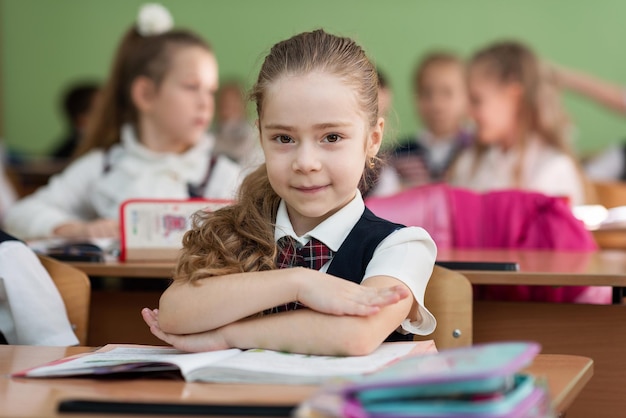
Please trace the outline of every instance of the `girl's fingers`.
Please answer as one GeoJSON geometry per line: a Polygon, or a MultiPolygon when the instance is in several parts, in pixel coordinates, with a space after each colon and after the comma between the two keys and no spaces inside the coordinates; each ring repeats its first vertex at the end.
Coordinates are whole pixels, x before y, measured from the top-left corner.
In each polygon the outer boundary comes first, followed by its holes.
{"type": "Polygon", "coordinates": [[[385,288],[367,289],[371,291],[363,297],[363,295],[355,300],[346,313],[359,316],[367,316],[375,314],[379,312],[381,308],[395,303],[409,296],[410,292],[403,286],[395,286],[390,288],[385,288]]]}

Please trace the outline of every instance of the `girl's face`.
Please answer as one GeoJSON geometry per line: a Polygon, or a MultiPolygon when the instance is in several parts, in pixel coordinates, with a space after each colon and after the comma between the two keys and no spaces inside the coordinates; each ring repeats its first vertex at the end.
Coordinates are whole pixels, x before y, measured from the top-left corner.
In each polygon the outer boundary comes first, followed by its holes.
{"type": "Polygon", "coordinates": [[[200,47],[182,47],[172,53],[169,69],[141,116],[147,118],[154,128],[152,134],[160,136],[161,143],[167,144],[184,150],[196,144],[211,122],[215,111],[214,95],[218,87],[218,71],[216,59],[213,54],[200,47]]]}
{"type": "Polygon", "coordinates": [[[437,137],[445,137],[455,135],[459,130],[467,115],[467,93],[463,71],[459,65],[450,63],[435,63],[426,68],[423,74],[416,103],[420,118],[427,129],[437,137]]]}
{"type": "Polygon", "coordinates": [[[384,122],[380,119],[375,127],[371,128],[352,88],[335,75],[317,72],[300,76],[283,76],[269,85],[262,107],[262,114],[258,123],[270,183],[277,194],[286,202],[290,219],[297,234],[304,234],[349,203],[354,196],[368,158],[375,156],[380,146],[384,122]]]}
{"type": "Polygon", "coordinates": [[[488,77],[479,67],[471,69],[469,73],[468,84],[470,100],[470,112],[476,124],[477,137],[482,143],[489,144],[499,143],[508,146],[514,140],[518,126],[518,109],[520,97],[520,87],[514,83],[502,83],[492,77],[488,77]]]}

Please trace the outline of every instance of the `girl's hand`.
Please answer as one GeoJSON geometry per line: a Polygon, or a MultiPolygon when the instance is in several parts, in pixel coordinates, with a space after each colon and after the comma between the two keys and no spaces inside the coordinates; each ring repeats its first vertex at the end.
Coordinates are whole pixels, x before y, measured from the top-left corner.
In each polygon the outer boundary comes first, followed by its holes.
{"type": "Polygon", "coordinates": [[[118,221],[111,219],[99,219],[91,222],[84,222],[78,221],[65,223],[56,228],[53,232],[55,236],[69,238],[115,238],[119,237],[119,225],[118,221]]]}
{"type": "Polygon", "coordinates": [[[224,350],[230,348],[222,336],[219,330],[220,329],[193,334],[187,334],[183,335],[166,333],[161,330],[158,323],[158,309],[143,308],[141,312],[143,319],[149,327],[152,334],[161,340],[180,350],[190,352],[200,352],[220,350],[224,350]]]}
{"type": "Polygon", "coordinates": [[[311,309],[320,312],[339,316],[344,315],[367,316],[378,313],[381,308],[395,303],[409,296],[410,292],[406,286],[401,285],[380,288],[364,286],[339,278],[310,269],[299,268],[296,273],[306,275],[301,279],[297,295],[297,300],[311,309]],[[315,273],[314,277],[308,277],[308,272],[315,273]]]}

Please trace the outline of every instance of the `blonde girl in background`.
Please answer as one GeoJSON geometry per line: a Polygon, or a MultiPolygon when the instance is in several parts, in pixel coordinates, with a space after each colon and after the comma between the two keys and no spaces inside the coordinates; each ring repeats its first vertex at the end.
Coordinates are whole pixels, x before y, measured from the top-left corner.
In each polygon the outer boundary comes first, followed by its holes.
{"type": "Polygon", "coordinates": [[[22,239],[48,236],[69,237],[114,237],[118,235],[118,214],[120,203],[129,198],[186,198],[200,196],[215,198],[233,198],[239,183],[239,166],[225,157],[212,156],[213,139],[205,134],[214,114],[214,94],[218,87],[218,72],[216,59],[209,44],[191,31],[172,29],[172,20],[167,10],[152,3],[141,8],[137,23],[128,30],[119,45],[107,83],[103,90],[77,159],[59,175],[52,178],[48,185],[15,204],[5,218],[5,230],[22,239]]]}
{"type": "Polygon", "coordinates": [[[193,228],[185,236],[173,283],[162,295],[158,310],[144,309],[142,314],[153,334],[180,349],[192,351],[255,347],[312,354],[361,355],[371,352],[385,340],[411,340],[413,334],[430,334],[436,325],[434,318],[424,305],[424,292],[433,268],[436,252],[432,239],[422,228],[397,225],[376,217],[365,207],[358,185],[373,168],[383,135],[384,120],[378,116],[376,70],[363,51],[353,40],[317,30],[300,34],[274,45],[265,59],[252,95],[256,105],[260,138],[266,162],[245,179],[239,193],[238,203],[210,214],[198,214],[193,228]],[[309,262],[308,268],[296,267],[309,262]]]}
{"type": "Polygon", "coordinates": [[[477,52],[469,62],[468,81],[471,114],[476,124],[477,142],[460,156],[453,169],[449,180],[454,185],[482,191],[505,189],[521,189],[539,192],[549,195],[566,197],[571,205],[580,205],[586,201],[585,180],[570,147],[568,135],[569,121],[561,105],[557,91],[543,75],[539,60],[528,47],[518,42],[498,42],[477,52]]]}

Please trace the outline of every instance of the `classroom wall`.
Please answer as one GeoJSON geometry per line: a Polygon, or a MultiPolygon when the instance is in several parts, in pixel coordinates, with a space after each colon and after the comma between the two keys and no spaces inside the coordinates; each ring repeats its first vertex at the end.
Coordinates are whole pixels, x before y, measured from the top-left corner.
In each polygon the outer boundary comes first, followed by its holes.
{"type": "MultiPolygon", "coordinates": [[[[527,42],[543,56],[560,63],[582,69],[626,85],[626,54],[621,53],[622,42],[626,39],[626,3],[622,0],[534,0],[514,1],[492,0],[396,0],[389,2],[354,0],[318,0],[310,2],[291,0],[163,0],[163,4],[170,8],[178,25],[193,28],[211,40],[217,53],[222,77],[240,76],[250,86],[264,54],[273,43],[301,31],[322,27],[335,33],[355,37],[387,75],[394,91],[395,117],[390,122],[389,138],[408,134],[418,128],[413,112],[410,88],[410,75],[416,59],[430,48],[443,47],[467,56],[477,48],[499,38],[516,38],[527,42]]],[[[0,78],[1,110],[6,145],[15,152],[30,155],[41,155],[49,151],[63,132],[63,122],[59,106],[59,96],[71,81],[86,78],[104,79],[117,41],[133,20],[142,0],[0,0],[0,78]]],[[[626,119],[612,114],[574,96],[567,94],[566,105],[577,124],[578,132],[575,145],[580,154],[586,154],[626,136],[626,119]]]]}

